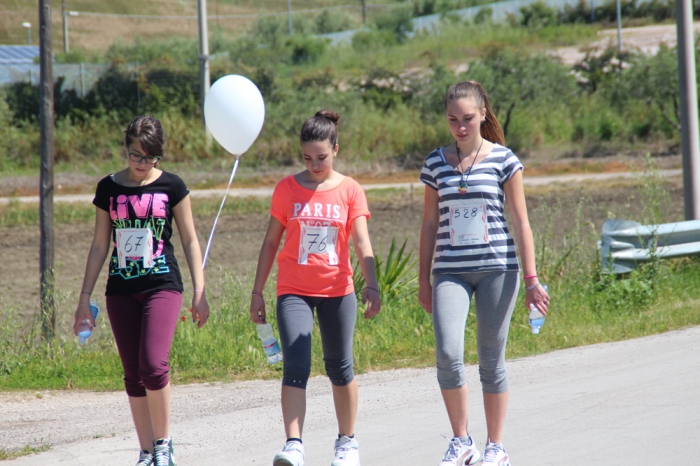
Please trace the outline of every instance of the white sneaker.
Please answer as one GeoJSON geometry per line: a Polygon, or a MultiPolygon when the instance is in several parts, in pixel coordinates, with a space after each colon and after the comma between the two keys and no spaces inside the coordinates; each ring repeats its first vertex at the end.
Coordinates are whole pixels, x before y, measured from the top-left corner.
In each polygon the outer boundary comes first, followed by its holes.
{"type": "Polygon", "coordinates": [[[350,438],[346,436],[343,436],[335,441],[335,457],[330,466],[360,466],[359,451],[359,443],[354,438],[350,438]]]}
{"type": "Polygon", "coordinates": [[[304,466],[304,449],[302,444],[297,441],[287,441],[283,447],[282,451],[275,456],[273,460],[273,466],[304,466]]]}
{"type": "Polygon", "coordinates": [[[484,452],[483,466],[511,466],[508,455],[504,449],[502,444],[498,443],[492,443],[489,438],[485,447],[484,452]]]}
{"type": "Polygon", "coordinates": [[[463,466],[472,465],[478,462],[480,458],[480,454],[470,436],[469,439],[469,444],[465,444],[458,438],[451,439],[449,446],[443,457],[442,461],[439,466],[463,466]]]}

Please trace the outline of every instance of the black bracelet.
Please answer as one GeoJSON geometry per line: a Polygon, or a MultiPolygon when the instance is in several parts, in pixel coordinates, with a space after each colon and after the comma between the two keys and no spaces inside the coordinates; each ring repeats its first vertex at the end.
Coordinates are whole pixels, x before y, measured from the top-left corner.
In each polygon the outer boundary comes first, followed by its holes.
{"type": "Polygon", "coordinates": [[[366,285],[365,289],[368,289],[373,290],[379,293],[380,293],[380,290],[372,287],[367,287],[366,285]]]}
{"type": "Polygon", "coordinates": [[[89,296],[91,296],[91,292],[83,291],[81,291],[80,294],[85,294],[89,296]]]}

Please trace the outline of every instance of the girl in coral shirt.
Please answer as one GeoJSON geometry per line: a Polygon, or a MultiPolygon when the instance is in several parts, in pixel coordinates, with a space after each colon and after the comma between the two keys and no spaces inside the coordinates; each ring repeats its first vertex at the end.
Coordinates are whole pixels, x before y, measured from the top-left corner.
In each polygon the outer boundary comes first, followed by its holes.
{"type": "Polygon", "coordinates": [[[380,311],[380,295],[375,273],[373,253],[368,234],[367,221],[370,216],[364,191],[356,181],[333,170],[333,161],[338,152],[338,114],[321,110],[303,124],[300,138],[305,170],[280,181],[273,192],[270,222],[260,253],[250,307],[251,319],[258,324],[265,322],[266,314],[262,292],[270,272],[283,234],[285,238],[284,246],[278,257],[277,302],[276,311],[284,362],[281,402],[287,440],[282,451],[275,456],[273,466],[304,466],[304,452],[301,438],[306,407],[305,390],[311,367],[311,336],[315,310],[317,315],[322,342],[326,372],[332,384],[339,433],[335,445],[335,458],[331,466],[359,466],[358,442],[354,437],[358,392],[353,370],[352,344],[357,308],[349,250],[350,235],[367,284],[362,293],[362,302],[368,304],[364,317],[371,318],[380,311]]]}

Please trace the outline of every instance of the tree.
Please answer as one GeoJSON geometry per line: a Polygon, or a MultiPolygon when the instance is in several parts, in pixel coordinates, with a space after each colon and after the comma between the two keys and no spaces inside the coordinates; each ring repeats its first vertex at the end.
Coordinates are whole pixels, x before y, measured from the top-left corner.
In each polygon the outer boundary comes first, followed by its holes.
{"type": "Polygon", "coordinates": [[[547,105],[551,102],[562,103],[577,92],[576,81],[567,68],[557,60],[545,55],[525,55],[516,50],[504,49],[491,49],[483,59],[471,64],[467,78],[480,82],[489,96],[492,107],[503,127],[506,137],[514,109],[518,106],[533,101],[547,105]]]}

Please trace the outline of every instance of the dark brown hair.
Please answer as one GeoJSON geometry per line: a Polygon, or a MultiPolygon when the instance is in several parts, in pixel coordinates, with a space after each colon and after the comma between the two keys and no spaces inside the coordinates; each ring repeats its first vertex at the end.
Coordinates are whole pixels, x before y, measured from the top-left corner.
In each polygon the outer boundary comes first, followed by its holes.
{"type": "Polygon", "coordinates": [[[144,152],[144,155],[157,156],[163,156],[163,146],[165,143],[164,131],[160,121],[148,115],[143,115],[135,118],[128,124],[124,132],[125,136],[124,142],[127,147],[135,141],[139,142],[144,152]]]}
{"type": "Polygon", "coordinates": [[[445,108],[447,108],[448,102],[466,98],[474,98],[476,105],[480,108],[486,108],[485,120],[482,122],[480,132],[482,137],[490,141],[505,146],[505,142],[503,129],[491,107],[488,97],[481,85],[475,81],[471,80],[452,85],[448,90],[445,97],[445,108]]]}
{"type": "Polygon", "coordinates": [[[301,143],[309,142],[324,141],[329,140],[333,148],[338,142],[338,127],[340,123],[340,117],[337,113],[330,110],[322,110],[317,112],[314,116],[307,119],[301,128],[300,139],[301,143]]]}

